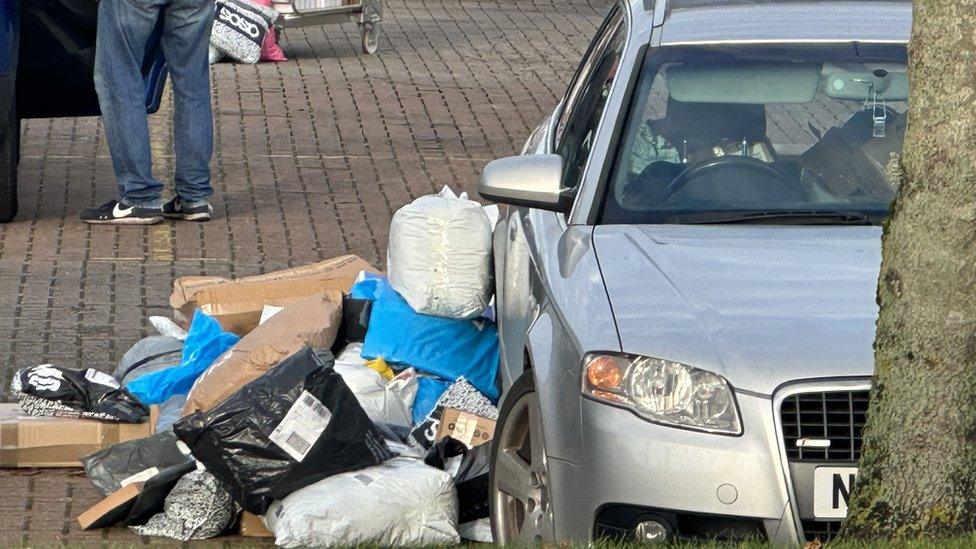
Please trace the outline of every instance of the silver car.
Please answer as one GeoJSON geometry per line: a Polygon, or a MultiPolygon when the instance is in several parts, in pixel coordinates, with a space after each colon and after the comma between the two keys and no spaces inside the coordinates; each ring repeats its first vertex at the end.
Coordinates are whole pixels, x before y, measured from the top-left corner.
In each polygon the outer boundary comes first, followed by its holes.
{"type": "Polygon", "coordinates": [[[479,190],[484,198],[510,205],[495,233],[497,317],[501,335],[503,399],[492,452],[491,513],[498,541],[618,539],[647,541],[701,537],[755,537],[783,543],[830,536],[844,516],[860,448],[873,356],[881,225],[896,191],[908,96],[906,61],[912,14],[910,2],[803,2],[683,0],[630,0],[612,6],[558,108],[529,138],[522,156],[496,160],[485,168],[479,190]]]}

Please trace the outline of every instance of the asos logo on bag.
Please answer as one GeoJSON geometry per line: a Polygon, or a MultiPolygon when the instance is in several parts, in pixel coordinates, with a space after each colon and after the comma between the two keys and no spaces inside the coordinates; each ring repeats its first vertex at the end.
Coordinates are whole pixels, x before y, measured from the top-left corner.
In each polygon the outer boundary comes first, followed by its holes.
{"type": "Polygon", "coordinates": [[[220,20],[238,29],[250,37],[255,39],[259,37],[260,31],[259,26],[236,13],[226,8],[220,10],[219,16],[220,20]]]}

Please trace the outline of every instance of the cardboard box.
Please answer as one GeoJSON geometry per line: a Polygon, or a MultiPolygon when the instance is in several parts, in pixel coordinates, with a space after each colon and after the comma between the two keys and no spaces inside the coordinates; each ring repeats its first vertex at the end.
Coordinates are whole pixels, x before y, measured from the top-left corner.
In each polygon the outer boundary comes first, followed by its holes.
{"type": "Polygon", "coordinates": [[[496,422],[492,420],[466,412],[451,408],[446,408],[443,412],[441,417],[437,435],[437,440],[450,436],[470,447],[474,447],[489,442],[493,437],[496,422]]]}
{"type": "Polygon", "coordinates": [[[107,496],[102,500],[81,514],[76,519],[83,530],[111,526],[125,519],[139,494],[143,485],[140,481],[123,487],[107,496]]]}
{"type": "Polygon", "coordinates": [[[240,520],[240,535],[247,537],[270,538],[274,536],[267,528],[260,516],[244,511],[240,520]]]}
{"type": "Polygon", "coordinates": [[[120,442],[146,437],[152,434],[155,423],[152,419],[139,424],[115,423],[84,419],[30,416],[23,412],[17,404],[0,404],[0,467],[81,467],[80,458],[120,442]]]}
{"type": "Polygon", "coordinates": [[[236,344],[217,358],[211,366],[198,378],[187,396],[181,415],[185,416],[197,411],[207,411],[233,394],[246,384],[258,378],[281,361],[307,346],[315,348],[330,348],[335,341],[341,320],[342,292],[331,290],[319,295],[309,296],[286,307],[245,336],[236,344]]]}
{"type": "Polygon", "coordinates": [[[364,260],[354,255],[347,255],[313,264],[256,276],[234,279],[219,277],[183,277],[175,280],[170,302],[174,310],[174,319],[185,327],[189,324],[194,312],[199,309],[216,318],[224,329],[243,336],[258,325],[265,305],[286,306],[308,296],[330,290],[348,291],[361,271],[375,271],[374,267],[364,260]]]}

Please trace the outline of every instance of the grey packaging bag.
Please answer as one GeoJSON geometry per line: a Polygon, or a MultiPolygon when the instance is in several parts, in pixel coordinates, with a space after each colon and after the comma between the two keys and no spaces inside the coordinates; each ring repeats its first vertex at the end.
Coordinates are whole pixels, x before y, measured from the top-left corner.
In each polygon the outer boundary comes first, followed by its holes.
{"type": "Polygon", "coordinates": [[[271,8],[259,5],[247,0],[217,0],[216,5],[216,14],[210,40],[211,46],[235,60],[239,62],[252,64],[260,61],[261,47],[269,29],[278,17],[278,12],[271,8]]]}

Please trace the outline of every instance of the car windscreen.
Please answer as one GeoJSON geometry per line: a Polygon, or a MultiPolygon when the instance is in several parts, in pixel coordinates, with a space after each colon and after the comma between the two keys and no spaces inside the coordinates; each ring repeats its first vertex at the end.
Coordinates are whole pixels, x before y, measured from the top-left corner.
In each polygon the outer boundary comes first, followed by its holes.
{"type": "Polygon", "coordinates": [[[887,213],[898,185],[899,163],[907,115],[908,89],[905,45],[854,44],[673,46],[651,49],[645,58],[622,129],[601,209],[600,224],[719,223],[832,224],[878,224],[887,213]]]}

